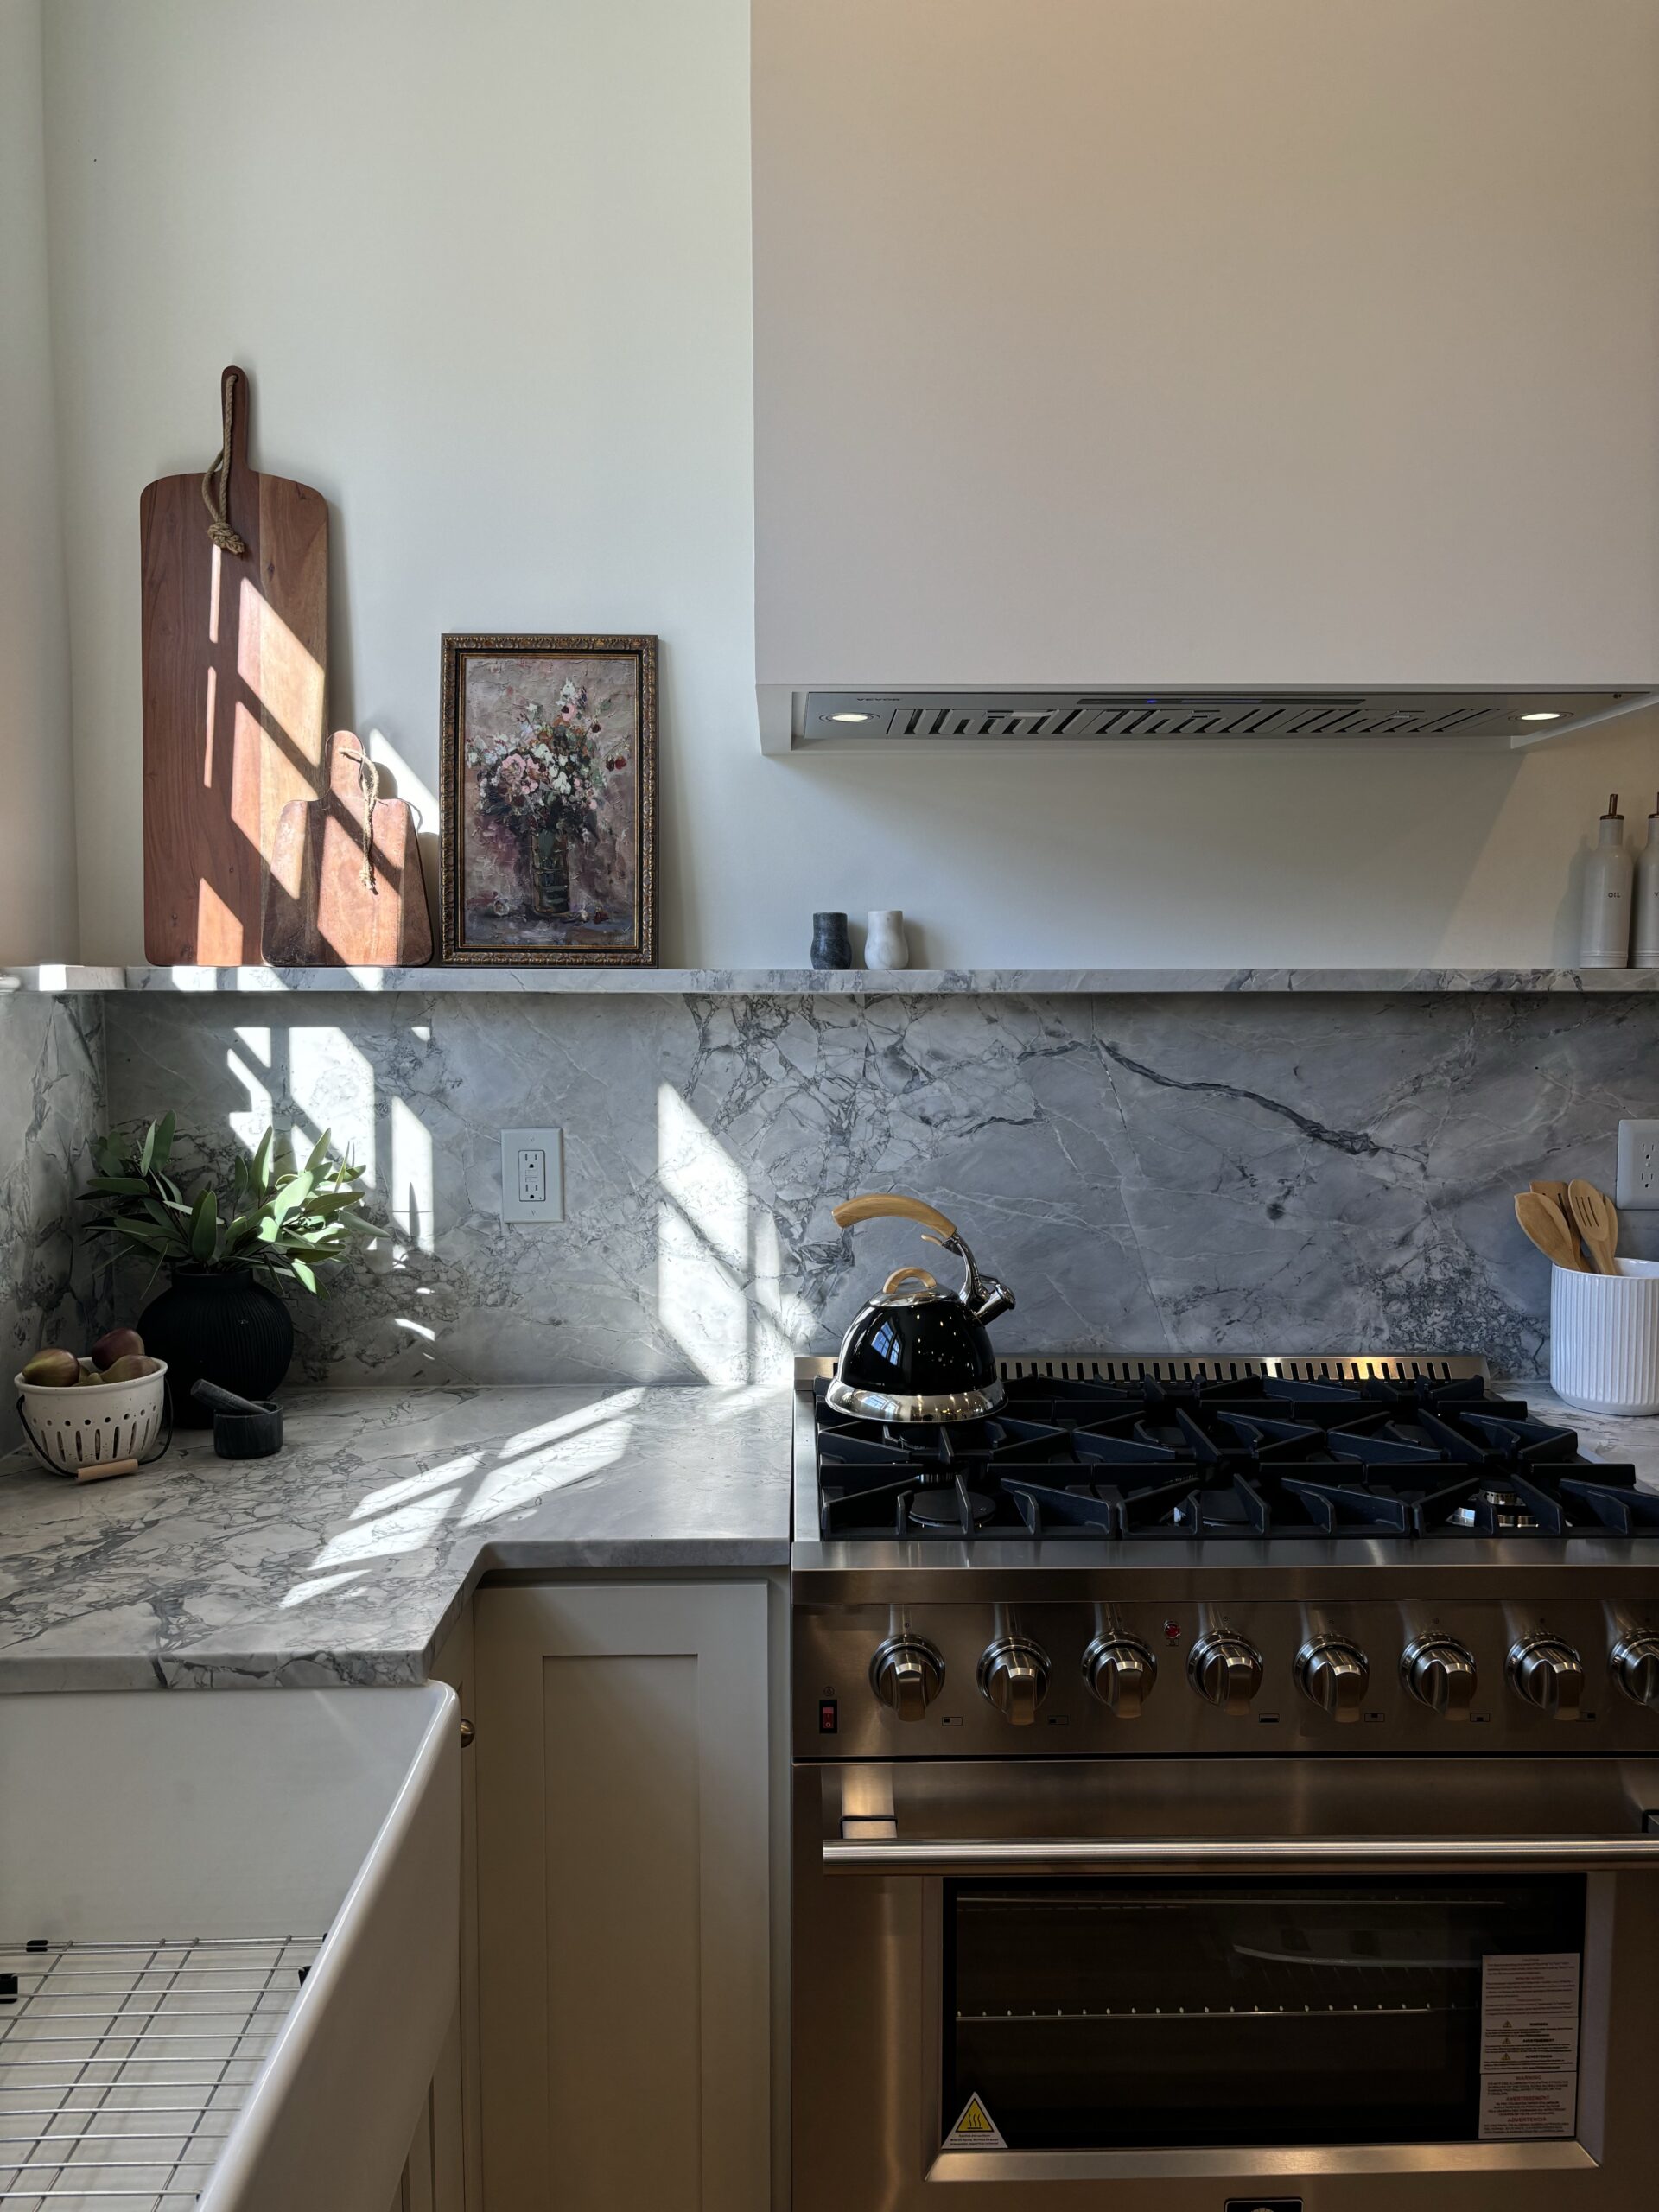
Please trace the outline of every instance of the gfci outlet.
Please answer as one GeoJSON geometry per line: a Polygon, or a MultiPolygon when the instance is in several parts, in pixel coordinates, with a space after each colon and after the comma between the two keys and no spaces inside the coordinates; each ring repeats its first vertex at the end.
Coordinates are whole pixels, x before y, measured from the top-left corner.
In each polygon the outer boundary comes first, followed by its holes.
{"type": "Polygon", "coordinates": [[[1622,1120],[1618,1122],[1615,1202],[1619,1211],[1659,1210],[1659,1120],[1622,1120]]]}
{"type": "Polygon", "coordinates": [[[562,1221],[564,1217],[562,1131],[556,1129],[510,1129],[501,1132],[502,1218],[505,1224],[531,1224],[562,1221]]]}

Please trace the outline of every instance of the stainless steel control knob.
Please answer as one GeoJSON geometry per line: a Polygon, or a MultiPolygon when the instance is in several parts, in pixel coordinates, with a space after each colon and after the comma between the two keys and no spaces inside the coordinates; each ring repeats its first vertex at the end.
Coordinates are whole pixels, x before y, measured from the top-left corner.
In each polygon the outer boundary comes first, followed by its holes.
{"type": "Polygon", "coordinates": [[[1200,1638],[1193,1646],[1188,1662],[1188,1681],[1198,1694],[1228,1713],[1236,1716],[1247,1713],[1263,1676],[1261,1654],[1240,1637],[1219,1635],[1200,1638]]]}
{"type": "Polygon", "coordinates": [[[1659,1636],[1639,1634],[1623,1637],[1614,1645],[1611,1656],[1611,1670],[1619,1688],[1631,1700],[1646,1707],[1659,1707],[1659,1636]]]}
{"type": "Polygon", "coordinates": [[[879,1647],[871,1662],[870,1681],[876,1697],[902,1722],[920,1721],[939,1693],[944,1678],[944,1662],[937,1648],[921,1637],[906,1635],[890,1637],[879,1647]]]}
{"type": "Polygon", "coordinates": [[[982,1695],[1013,1725],[1033,1725],[1048,1688],[1049,1665],[1047,1656],[1038,1645],[1019,1636],[998,1637],[982,1654],[978,1669],[978,1684],[982,1695]]]}
{"type": "Polygon", "coordinates": [[[1096,1637],[1084,1652],[1083,1663],[1084,1678],[1092,1694],[1112,1710],[1120,1719],[1133,1720],[1140,1717],[1143,1702],[1153,1688],[1157,1673],[1156,1658],[1149,1648],[1135,1638],[1117,1635],[1096,1637]]]}
{"type": "Polygon", "coordinates": [[[1344,1639],[1328,1636],[1311,1640],[1299,1651],[1294,1669],[1299,1689],[1332,1720],[1349,1723],[1357,1720],[1370,1681],[1369,1661],[1358,1648],[1344,1639]]]}
{"type": "Polygon", "coordinates": [[[1448,1638],[1429,1637],[1411,1643],[1402,1656],[1401,1670],[1402,1683],[1414,1698],[1448,1721],[1465,1721],[1471,1709],[1478,1682],[1476,1661],[1465,1647],[1448,1638]]]}
{"type": "Polygon", "coordinates": [[[1563,1721],[1578,1719],[1585,1681],[1584,1666],[1578,1652],[1560,1639],[1542,1635],[1519,1641],[1510,1651],[1506,1669],[1510,1686],[1520,1696],[1546,1713],[1563,1721]]]}

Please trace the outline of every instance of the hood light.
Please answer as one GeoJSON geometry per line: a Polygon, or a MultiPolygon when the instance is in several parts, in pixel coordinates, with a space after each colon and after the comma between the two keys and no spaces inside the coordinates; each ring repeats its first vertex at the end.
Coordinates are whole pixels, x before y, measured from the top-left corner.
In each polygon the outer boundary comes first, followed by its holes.
{"type": "Polygon", "coordinates": [[[1520,717],[1523,721],[1531,722],[1552,721],[1562,718],[1559,710],[1539,710],[1524,714],[1520,717]]]}
{"type": "Polygon", "coordinates": [[[860,712],[837,712],[830,718],[838,723],[864,723],[871,718],[867,714],[860,712]]]}

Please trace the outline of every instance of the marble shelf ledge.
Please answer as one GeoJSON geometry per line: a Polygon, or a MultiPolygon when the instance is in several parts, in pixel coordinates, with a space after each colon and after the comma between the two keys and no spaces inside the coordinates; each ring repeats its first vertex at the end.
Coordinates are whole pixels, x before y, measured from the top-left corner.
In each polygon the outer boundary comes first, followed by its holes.
{"type": "Polygon", "coordinates": [[[562,995],[569,994],[721,996],[884,995],[1027,995],[1375,994],[1659,995],[1659,969],[1363,968],[866,969],[818,971],[808,968],[672,969],[523,968],[305,969],[48,965],[0,971],[0,984],[48,995],[124,992],[179,995],[381,994],[562,995]]]}

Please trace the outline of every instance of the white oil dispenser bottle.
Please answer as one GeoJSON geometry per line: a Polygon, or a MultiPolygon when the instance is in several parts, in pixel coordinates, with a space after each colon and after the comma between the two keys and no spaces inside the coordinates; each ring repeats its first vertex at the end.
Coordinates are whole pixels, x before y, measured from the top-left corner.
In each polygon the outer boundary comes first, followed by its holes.
{"type": "Polygon", "coordinates": [[[1632,860],[1624,843],[1624,823],[1616,793],[1610,797],[1607,811],[1600,819],[1599,842],[1586,861],[1580,964],[1586,969],[1624,968],[1629,964],[1632,906],[1632,860]]]}
{"type": "Polygon", "coordinates": [[[1638,969],[1659,969],[1659,798],[1656,798],[1656,810],[1648,817],[1646,842],[1636,863],[1631,965],[1638,969]]]}

